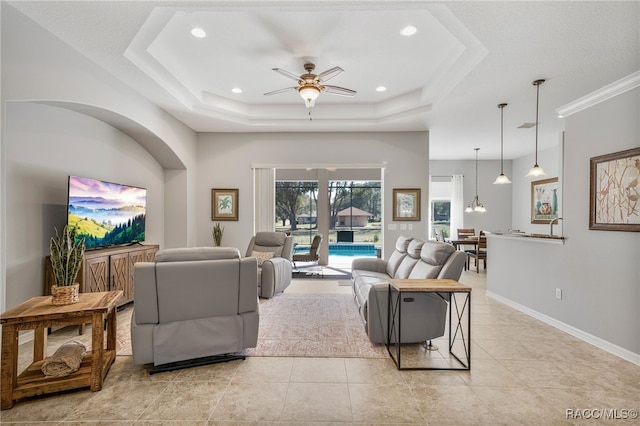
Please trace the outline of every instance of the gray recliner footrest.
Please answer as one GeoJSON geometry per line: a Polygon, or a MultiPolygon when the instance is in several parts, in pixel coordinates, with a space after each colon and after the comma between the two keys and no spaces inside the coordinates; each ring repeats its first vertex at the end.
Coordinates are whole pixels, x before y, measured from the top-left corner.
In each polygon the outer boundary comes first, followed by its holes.
{"type": "Polygon", "coordinates": [[[204,357],[188,360],[175,362],[153,366],[148,372],[151,375],[162,372],[165,372],[194,367],[226,362],[237,360],[245,360],[247,356],[236,354],[224,354],[218,355],[204,357]]]}

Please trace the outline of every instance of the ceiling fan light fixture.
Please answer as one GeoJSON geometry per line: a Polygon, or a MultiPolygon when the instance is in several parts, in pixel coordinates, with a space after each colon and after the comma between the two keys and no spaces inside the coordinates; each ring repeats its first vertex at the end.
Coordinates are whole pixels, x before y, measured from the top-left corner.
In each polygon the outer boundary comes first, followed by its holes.
{"type": "Polygon", "coordinates": [[[315,105],[315,101],[320,94],[320,89],[313,85],[304,85],[297,90],[304,101],[307,108],[313,107],[315,105]]]}

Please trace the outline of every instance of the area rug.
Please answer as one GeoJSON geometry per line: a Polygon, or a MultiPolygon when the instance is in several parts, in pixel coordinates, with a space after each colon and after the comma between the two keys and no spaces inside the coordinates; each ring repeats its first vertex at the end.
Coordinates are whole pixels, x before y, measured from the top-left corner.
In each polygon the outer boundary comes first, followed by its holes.
{"type": "Polygon", "coordinates": [[[338,285],[341,286],[352,286],[353,282],[352,280],[338,280],[338,285]]]}
{"type": "MultiPolygon", "coordinates": [[[[260,299],[260,322],[258,343],[256,348],[248,348],[243,352],[248,356],[335,357],[350,358],[388,358],[384,344],[372,344],[367,336],[352,295],[346,294],[278,294],[273,299],[260,299]]],[[[133,308],[132,303],[117,313],[117,356],[131,356],[130,325],[133,308]]],[[[82,341],[90,350],[91,342],[91,328],[87,326],[82,336],[77,336],[77,328],[68,338],[82,341]]]]}
{"type": "Polygon", "coordinates": [[[248,356],[334,357],[351,358],[384,358],[388,356],[384,345],[371,343],[366,334],[362,320],[358,317],[358,310],[351,295],[343,294],[310,294],[306,295],[288,294],[280,294],[271,299],[260,301],[260,327],[257,347],[247,349],[243,352],[248,356]]]}

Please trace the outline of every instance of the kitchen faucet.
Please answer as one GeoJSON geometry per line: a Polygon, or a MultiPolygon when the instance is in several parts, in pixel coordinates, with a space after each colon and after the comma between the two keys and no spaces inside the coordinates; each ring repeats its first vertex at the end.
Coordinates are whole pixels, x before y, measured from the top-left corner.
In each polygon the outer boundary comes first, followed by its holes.
{"type": "Polygon", "coordinates": [[[558,217],[553,219],[549,221],[550,229],[550,236],[553,236],[553,228],[554,222],[556,223],[561,220],[563,220],[563,218],[562,217],[558,217]]]}

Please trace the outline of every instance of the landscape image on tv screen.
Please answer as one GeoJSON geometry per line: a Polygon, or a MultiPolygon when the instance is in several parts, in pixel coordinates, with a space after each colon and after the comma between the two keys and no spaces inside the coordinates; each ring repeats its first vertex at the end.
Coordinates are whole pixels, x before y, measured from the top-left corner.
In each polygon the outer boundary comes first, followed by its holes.
{"type": "Polygon", "coordinates": [[[68,193],[68,224],[70,228],[76,227],[76,236],[78,240],[84,236],[87,248],[126,244],[145,241],[146,189],[132,186],[113,183],[87,178],[69,176],[68,193]]]}

